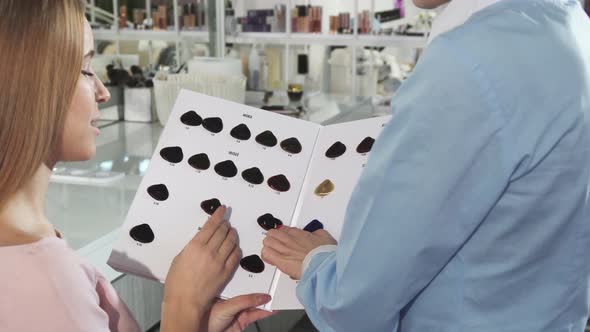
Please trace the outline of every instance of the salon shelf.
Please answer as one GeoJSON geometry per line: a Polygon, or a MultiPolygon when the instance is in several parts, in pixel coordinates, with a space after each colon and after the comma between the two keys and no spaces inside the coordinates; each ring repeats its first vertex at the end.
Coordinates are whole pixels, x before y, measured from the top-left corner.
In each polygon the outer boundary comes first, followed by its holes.
{"type": "Polygon", "coordinates": [[[208,42],[209,40],[209,32],[205,31],[181,31],[180,33],[180,37],[184,39],[186,39],[197,42],[208,42]]]}
{"type": "Polygon", "coordinates": [[[113,41],[120,40],[118,41],[139,40],[175,40],[178,38],[178,34],[174,31],[142,30],[122,30],[94,29],[93,32],[96,40],[109,40],[113,41]]]}
{"type": "Polygon", "coordinates": [[[98,40],[123,41],[146,40],[177,41],[182,37],[189,38],[192,40],[204,41],[208,41],[208,33],[199,31],[183,31],[179,33],[175,31],[151,30],[118,30],[97,29],[93,30],[95,39],[98,40]]]}
{"type": "Polygon", "coordinates": [[[290,34],[284,33],[239,33],[233,36],[226,36],[226,43],[243,44],[268,44],[291,45],[307,45],[312,44],[327,45],[350,46],[356,46],[360,47],[364,46],[383,47],[389,46],[393,47],[412,48],[422,48],[426,46],[426,37],[401,36],[393,35],[394,36],[374,35],[338,35],[324,34],[294,33],[290,34]]]}

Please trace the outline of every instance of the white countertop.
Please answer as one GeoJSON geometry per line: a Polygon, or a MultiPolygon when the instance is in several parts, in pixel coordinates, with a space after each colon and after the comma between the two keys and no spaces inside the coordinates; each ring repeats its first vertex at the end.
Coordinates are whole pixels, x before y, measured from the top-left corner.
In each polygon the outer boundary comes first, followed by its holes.
{"type": "MultiPolygon", "coordinates": [[[[92,161],[76,163],[59,163],[55,169],[69,170],[74,169],[111,173],[125,173],[110,183],[80,184],[51,182],[46,198],[46,213],[56,228],[60,230],[71,247],[77,250],[100,270],[111,282],[122,275],[106,265],[114,242],[119,235],[118,229],[122,224],[158,141],[162,128],[158,123],[149,124],[143,123],[117,122],[102,128],[97,141],[97,155],[92,161]]],[[[307,119],[314,122],[327,123],[343,122],[372,116],[367,104],[353,107],[335,107],[325,100],[319,103],[321,107],[306,114],[307,119]]]]}

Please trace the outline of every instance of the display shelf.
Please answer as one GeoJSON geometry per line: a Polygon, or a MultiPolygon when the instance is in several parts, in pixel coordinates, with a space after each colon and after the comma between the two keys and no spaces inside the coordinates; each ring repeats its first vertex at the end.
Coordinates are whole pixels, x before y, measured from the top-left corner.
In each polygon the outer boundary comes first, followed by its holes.
{"type": "Polygon", "coordinates": [[[151,40],[174,41],[178,40],[180,36],[177,32],[173,30],[169,31],[157,30],[138,30],[126,29],[120,30],[98,29],[94,30],[94,36],[96,40],[128,41],[137,40],[151,40]]]}
{"type": "Polygon", "coordinates": [[[233,36],[226,36],[226,42],[237,44],[268,44],[291,45],[308,45],[312,44],[342,46],[354,46],[361,47],[365,46],[376,47],[395,47],[422,48],[426,46],[427,37],[423,37],[388,35],[342,35],[320,34],[296,33],[289,34],[287,33],[239,33],[233,36]]]}
{"type": "Polygon", "coordinates": [[[209,40],[209,32],[205,31],[180,31],[180,37],[184,39],[188,39],[192,41],[199,42],[208,42],[209,40]]]}
{"type": "MultiPolygon", "coordinates": [[[[358,50],[365,47],[387,47],[413,49],[425,48],[427,44],[427,37],[358,34],[358,20],[353,20],[352,30],[354,34],[327,34],[326,29],[326,17],[323,18],[323,33],[299,33],[291,31],[291,10],[295,4],[300,3],[296,0],[280,0],[275,3],[285,4],[286,10],[286,32],[278,33],[249,32],[225,35],[224,1],[218,0],[215,7],[207,9],[214,12],[214,16],[210,11],[208,17],[216,17],[211,19],[209,28],[216,32],[182,30],[179,25],[179,0],[171,0],[174,12],[174,24],[169,31],[148,30],[119,29],[117,25],[118,17],[119,0],[113,0],[113,11],[111,16],[97,8],[88,0],[90,16],[95,18],[99,14],[112,17],[113,29],[100,29],[94,30],[95,40],[109,40],[115,42],[116,52],[120,53],[120,41],[149,40],[171,41],[176,43],[176,63],[180,64],[189,60],[187,53],[181,51],[180,43],[209,43],[211,53],[218,56],[226,55],[225,44],[242,44],[279,45],[284,47],[283,65],[283,82],[291,82],[291,62],[290,55],[293,48],[311,45],[336,46],[345,46],[351,48],[352,58],[356,59],[358,50]]],[[[352,0],[353,4],[351,16],[356,19],[360,11],[368,9],[372,18],[375,12],[375,0],[363,2],[359,0],[352,0]]],[[[353,78],[351,84],[351,95],[356,95],[357,75],[357,61],[352,61],[350,71],[353,78]]],[[[146,9],[149,17],[151,1],[147,0],[146,9]]],[[[310,0],[306,0],[305,4],[310,4],[310,0]]],[[[324,16],[329,14],[325,11],[324,16]]]]}

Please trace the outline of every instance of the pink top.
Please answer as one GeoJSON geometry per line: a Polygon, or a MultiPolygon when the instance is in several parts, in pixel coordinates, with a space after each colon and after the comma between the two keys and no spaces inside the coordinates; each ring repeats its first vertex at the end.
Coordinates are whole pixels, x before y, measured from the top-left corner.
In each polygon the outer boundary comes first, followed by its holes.
{"type": "Polygon", "coordinates": [[[138,325],[126,306],[119,298],[111,284],[92,266],[86,262],[62,240],[52,236],[30,244],[0,247],[0,331],[51,331],[70,332],[77,331],[99,332],[114,331],[139,331],[138,325]]]}

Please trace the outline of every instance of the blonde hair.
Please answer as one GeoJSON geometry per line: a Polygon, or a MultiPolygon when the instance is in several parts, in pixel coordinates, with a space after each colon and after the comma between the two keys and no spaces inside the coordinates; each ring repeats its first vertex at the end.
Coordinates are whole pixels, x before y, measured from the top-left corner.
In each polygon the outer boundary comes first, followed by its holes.
{"type": "Polygon", "coordinates": [[[0,0],[0,209],[6,204],[7,200],[29,180],[42,164],[48,161],[59,146],[66,113],[72,101],[82,67],[84,38],[84,3],[80,0],[0,0]]]}

